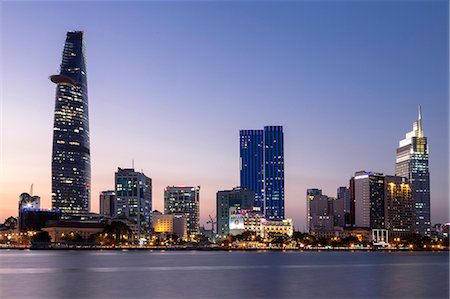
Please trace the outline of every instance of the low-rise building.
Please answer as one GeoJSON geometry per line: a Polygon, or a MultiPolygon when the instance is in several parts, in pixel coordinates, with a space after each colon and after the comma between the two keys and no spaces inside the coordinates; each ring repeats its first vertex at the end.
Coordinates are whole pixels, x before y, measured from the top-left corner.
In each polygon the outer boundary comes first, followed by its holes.
{"type": "Polygon", "coordinates": [[[294,230],[293,223],[292,219],[288,218],[284,218],[286,219],[275,221],[266,220],[261,221],[261,237],[265,238],[269,236],[271,234],[284,234],[292,238],[294,230]]]}
{"type": "Polygon", "coordinates": [[[152,212],[152,226],[155,233],[170,234],[175,234],[179,237],[183,239],[187,239],[187,223],[185,215],[183,213],[167,214],[163,214],[156,210],[152,212]]]}
{"type": "Polygon", "coordinates": [[[52,239],[52,242],[64,242],[64,236],[72,233],[79,234],[85,241],[93,234],[98,233],[103,231],[106,226],[104,223],[92,222],[93,223],[87,222],[63,221],[48,221],[46,227],[42,228],[43,231],[47,231],[52,239]]]}

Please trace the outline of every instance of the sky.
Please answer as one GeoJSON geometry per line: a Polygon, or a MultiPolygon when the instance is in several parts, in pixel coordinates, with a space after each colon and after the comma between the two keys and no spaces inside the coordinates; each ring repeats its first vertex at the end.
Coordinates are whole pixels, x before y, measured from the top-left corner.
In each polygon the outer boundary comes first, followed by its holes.
{"type": "Polygon", "coordinates": [[[321,188],[326,195],[335,196],[338,186],[346,186],[356,171],[363,170],[394,174],[396,148],[417,117],[418,104],[422,105],[424,130],[430,147],[431,202],[432,223],[448,222],[449,218],[449,73],[449,9],[447,1],[353,1],[285,2],[260,1],[82,2],[1,2],[0,28],[1,100],[0,221],[11,215],[17,215],[18,196],[34,185],[34,194],[40,196],[44,208],[51,208],[51,152],[55,85],[47,78],[58,71],[67,30],[84,30],[86,39],[92,174],[91,211],[98,211],[100,191],[114,189],[114,173],[118,167],[131,167],[132,163],[153,180],[153,209],[163,210],[163,188],[169,185],[200,185],[201,224],[215,214],[216,191],[239,186],[239,129],[261,129],[266,125],[283,125],[285,144],[285,215],[294,219],[295,229],[306,229],[306,188],[321,188]]]}

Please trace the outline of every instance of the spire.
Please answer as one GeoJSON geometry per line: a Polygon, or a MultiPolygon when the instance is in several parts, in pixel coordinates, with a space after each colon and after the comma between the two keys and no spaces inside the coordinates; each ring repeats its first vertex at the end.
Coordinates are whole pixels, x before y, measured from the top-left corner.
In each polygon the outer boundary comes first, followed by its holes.
{"type": "Polygon", "coordinates": [[[421,105],[419,105],[418,112],[417,129],[418,133],[418,137],[423,137],[422,122],[422,112],[421,105]]]}

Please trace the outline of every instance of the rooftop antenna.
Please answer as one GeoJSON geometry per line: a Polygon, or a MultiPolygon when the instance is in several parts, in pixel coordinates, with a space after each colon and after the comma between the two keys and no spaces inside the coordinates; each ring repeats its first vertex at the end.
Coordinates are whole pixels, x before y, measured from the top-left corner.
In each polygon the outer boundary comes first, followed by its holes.
{"type": "Polygon", "coordinates": [[[33,196],[33,184],[31,184],[30,189],[30,196],[33,196]]]}
{"type": "Polygon", "coordinates": [[[134,170],[134,159],[132,159],[132,167],[134,170]]]}

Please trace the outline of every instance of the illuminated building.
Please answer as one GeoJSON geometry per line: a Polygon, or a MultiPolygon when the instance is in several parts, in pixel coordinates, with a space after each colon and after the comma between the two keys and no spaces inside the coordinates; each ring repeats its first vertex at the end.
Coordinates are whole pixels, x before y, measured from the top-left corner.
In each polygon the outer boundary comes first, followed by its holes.
{"type": "Polygon", "coordinates": [[[187,224],[186,219],[184,214],[163,214],[156,210],[152,212],[152,226],[155,233],[170,234],[175,234],[179,237],[183,239],[187,239],[187,224]]]}
{"type": "Polygon", "coordinates": [[[431,231],[430,212],[430,187],[429,164],[429,159],[427,139],[424,135],[422,127],[422,116],[421,109],[419,106],[419,115],[417,120],[413,124],[413,130],[407,133],[404,139],[399,142],[399,146],[396,153],[396,175],[407,178],[412,188],[415,212],[415,232],[424,235],[430,235],[431,231]]]}
{"type": "Polygon", "coordinates": [[[259,207],[255,207],[252,209],[242,209],[238,207],[231,207],[229,213],[229,234],[233,235],[237,235],[246,232],[253,232],[257,235],[261,235],[261,222],[265,219],[261,212],[259,207]]]}
{"type": "Polygon", "coordinates": [[[293,223],[292,219],[288,218],[287,218],[280,221],[274,221],[262,219],[261,224],[261,236],[262,238],[266,238],[273,234],[281,235],[284,234],[292,238],[294,230],[293,223]]]}
{"type": "Polygon", "coordinates": [[[385,179],[385,228],[389,231],[392,236],[408,235],[414,232],[414,223],[415,219],[414,214],[414,209],[411,186],[407,182],[406,178],[395,176],[386,176],[385,179]]]}
{"type": "Polygon", "coordinates": [[[234,188],[231,190],[218,191],[216,197],[217,226],[217,233],[219,237],[223,237],[229,234],[229,225],[230,207],[238,207],[242,209],[252,209],[254,205],[255,201],[255,193],[252,191],[240,188],[234,188]]]}
{"type": "Polygon", "coordinates": [[[355,172],[355,176],[350,180],[351,196],[352,196],[351,200],[354,204],[355,218],[355,227],[378,229],[384,228],[385,224],[384,195],[384,182],[385,176],[380,173],[375,173],[363,171],[355,172]]]}
{"type": "Polygon", "coordinates": [[[114,207],[114,217],[126,219],[133,223],[131,227],[135,236],[137,237],[141,237],[150,231],[151,223],[152,199],[152,180],[143,173],[141,172],[136,172],[133,168],[129,169],[123,169],[119,168],[115,174],[115,187],[116,199],[114,207]]]}
{"type": "Polygon", "coordinates": [[[90,160],[88,101],[84,38],[84,33],[80,31],[67,32],[59,74],[51,76],[50,80],[56,84],[56,91],[53,134],[52,165],[52,209],[58,209],[67,214],[77,214],[88,213],[90,209],[91,169],[90,160]]]}
{"type": "Polygon", "coordinates": [[[114,208],[116,200],[116,195],[115,191],[109,190],[107,191],[102,191],[100,194],[99,200],[100,214],[106,216],[110,216],[111,218],[114,214],[114,208]]]}
{"type": "Polygon", "coordinates": [[[194,234],[198,234],[200,232],[199,221],[199,198],[200,186],[195,187],[189,186],[167,186],[164,191],[164,214],[177,214],[181,213],[185,215],[187,224],[187,231],[188,235],[194,234]]]}
{"type": "Polygon", "coordinates": [[[259,206],[264,213],[266,219],[275,220],[280,220],[284,219],[285,210],[284,209],[284,138],[282,126],[265,126],[263,130],[240,130],[240,181],[242,187],[255,192],[255,206],[259,206]]]}
{"type": "Polygon", "coordinates": [[[25,208],[38,209],[40,208],[40,197],[38,196],[31,196],[30,194],[26,193],[22,193],[19,197],[19,211],[25,208]]]}

